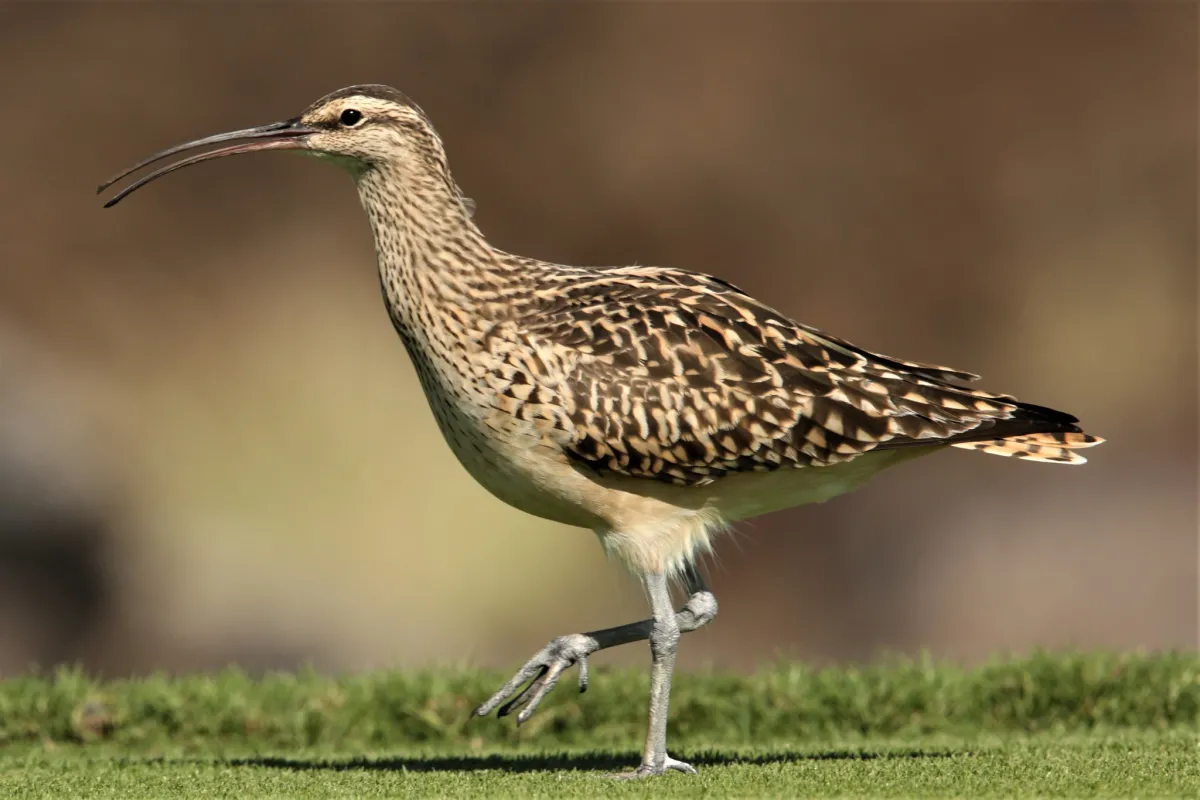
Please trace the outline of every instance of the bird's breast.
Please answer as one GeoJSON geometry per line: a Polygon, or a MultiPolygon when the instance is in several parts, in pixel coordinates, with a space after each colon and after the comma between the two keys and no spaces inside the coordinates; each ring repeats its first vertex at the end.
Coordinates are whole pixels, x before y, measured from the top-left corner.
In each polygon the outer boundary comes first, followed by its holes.
{"type": "Polygon", "coordinates": [[[423,390],[442,435],[460,463],[477,482],[502,501],[527,513],[571,525],[595,527],[597,520],[574,501],[567,486],[572,483],[574,468],[565,457],[561,442],[563,434],[562,417],[548,397],[527,390],[514,371],[500,369],[481,352],[455,358],[406,342],[423,390]]]}

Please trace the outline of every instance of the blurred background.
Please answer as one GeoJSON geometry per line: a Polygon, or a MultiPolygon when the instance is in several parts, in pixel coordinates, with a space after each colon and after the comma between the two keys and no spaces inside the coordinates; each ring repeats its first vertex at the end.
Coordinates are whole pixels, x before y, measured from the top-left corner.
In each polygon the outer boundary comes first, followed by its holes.
{"type": "MultiPolygon", "coordinates": [[[[353,82],[388,82],[419,101],[443,134],[456,180],[478,204],[478,222],[501,249],[569,264],[668,264],[728,278],[791,316],[883,353],[984,373],[982,387],[1073,412],[1108,441],[1082,469],[1022,463],[955,450],[903,466],[848,497],[740,524],[709,569],[722,611],[716,625],[685,639],[680,663],[746,669],[781,654],[823,662],[922,650],[972,663],[993,654],[1044,647],[1195,647],[1197,638],[1197,8],[1190,4],[298,4],[52,4],[0,5],[0,398],[0,675],[72,660],[103,674],[201,670],[236,662],[252,670],[312,663],[327,671],[458,662],[513,666],[555,635],[643,618],[643,595],[583,530],[558,527],[505,507],[474,484],[445,447],[379,299],[370,231],[347,176],[311,161],[272,153],[209,164],[159,182],[106,212],[92,192],[98,181],[158,149],[194,137],[293,116],[322,94],[353,82]]],[[[627,646],[600,660],[643,664],[645,649],[627,646]]]]}

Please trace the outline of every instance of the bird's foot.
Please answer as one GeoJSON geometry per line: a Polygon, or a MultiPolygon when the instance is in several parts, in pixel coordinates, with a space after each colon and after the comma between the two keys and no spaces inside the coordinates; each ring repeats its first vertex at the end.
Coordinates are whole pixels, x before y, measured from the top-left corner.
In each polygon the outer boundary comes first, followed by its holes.
{"type": "Polygon", "coordinates": [[[552,691],[566,669],[575,664],[579,665],[579,692],[585,692],[588,684],[587,657],[599,647],[595,639],[584,634],[571,634],[554,639],[531,659],[506,683],[486,701],[475,709],[474,713],[479,716],[486,716],[499,706],[498,716],[503,717],[520,708],[517,718],[518,726],[528,720],[548,693],[552,691]],[[529,684],[521,688],[528,680],[529,684]]]}
{"type": "Polygon", "coordinates": [[[666,756],[661,766],[657,767],[652,764],[643,763],[637,769],[630,772],[618,773],[611,777],[622,780],[630,780],[666,774],[667,770],[674,770],[690,775],[698,774],[696,769],[685,762],[666,756]]]}

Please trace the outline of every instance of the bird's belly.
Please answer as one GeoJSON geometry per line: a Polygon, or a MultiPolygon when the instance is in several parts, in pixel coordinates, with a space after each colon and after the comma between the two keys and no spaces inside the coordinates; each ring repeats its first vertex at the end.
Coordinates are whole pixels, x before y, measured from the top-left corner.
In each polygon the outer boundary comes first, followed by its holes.
{"type": "Polygon", "coordinates": [[[566,524],[591,528],[596,526],[597,519],[573,500],[563,486],[562,475],[574,470],[562,454],[561,448],[548,441],[533,425],[475,407],[466,408],[442,395],[429,394],[429,402],[442,433],[457,459],[473,478],[491,494],[507,504],[532,515],[566,524]]]}
{"type": "Polygon", "coordinates": [[[768,472],[744,472],[720,478],[708,484],[696,486],[683,486],[632,478],[609,478],[604,481],[612,489],[657,500],[680,509],[706,509],[713,512],[725,523],[733,522],[788,508],[822,502],[856,489],[883,469],[939,449],[935,446],[874,451],[844,463],[822,467],[784,468],[768,472]]]}
{"type": "Polygon", "coordinates": [[[706,487],[707,503],[718,511],[728,523],[788,508],[823,502],[856,489],[883,469],[933,451],[938,447],[912,447],[900,449],[874,451],[844,463],[822,467],[810,467],[738,474],[721,479],[706,487]]]}

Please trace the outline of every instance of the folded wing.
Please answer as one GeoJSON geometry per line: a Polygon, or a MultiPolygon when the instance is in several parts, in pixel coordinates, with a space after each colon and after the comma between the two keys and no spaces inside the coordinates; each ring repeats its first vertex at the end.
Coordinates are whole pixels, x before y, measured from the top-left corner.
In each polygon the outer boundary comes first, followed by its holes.
{"type": "Polygon", "coordinates": [[[545,294],[520,327],[535,346],[554,348],[565,376],[560,388],[575,432],[566,449],[569,456],[599,472],[667,481],[682,485],[701,485],[731,473],[832,465],[876,449],[944,444],[1039,460],[1075,463],[1083,460],[1070,450],[1100,441],[1083,433],[1069,414],[954,384],[977,378],[974,374],[882,356],[792,321],[719,278],[658,268],[622,268],[581,273],[578,280],[545,294]]]}

